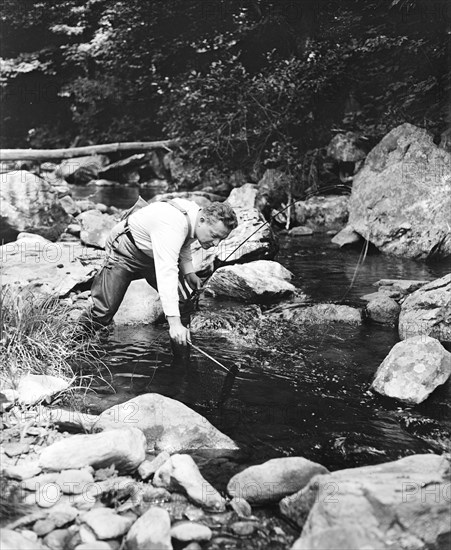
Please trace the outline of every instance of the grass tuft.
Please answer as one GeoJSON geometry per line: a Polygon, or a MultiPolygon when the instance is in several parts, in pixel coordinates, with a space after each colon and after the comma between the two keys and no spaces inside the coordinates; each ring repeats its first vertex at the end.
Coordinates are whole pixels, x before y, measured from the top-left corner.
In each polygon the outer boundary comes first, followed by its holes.
{"type": "Polygon", "coordinates": [[[6,387],[15,387],[20,377],[26,374],[43,374],[56,376],[68,380],[87,378],[80,375],[80,370],[95,369],[97,375],[104,366],[90,338],[84,335],[78,322],[71,317],[72,308],[54,297],[50,297],[28,291],[22,291],[4,287],[0,293],[0,390],[6,387]]]}

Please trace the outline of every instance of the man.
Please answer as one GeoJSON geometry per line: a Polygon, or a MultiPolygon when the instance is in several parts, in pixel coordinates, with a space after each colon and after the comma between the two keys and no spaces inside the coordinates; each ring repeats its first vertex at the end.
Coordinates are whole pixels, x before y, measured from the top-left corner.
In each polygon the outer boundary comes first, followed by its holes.
{"type": "Polygon", "coordinates": [[[174,343],[185,346],[189,340],[189,330],[183,325],[179,305],[179,275],[182,275],[192,290],[200,288],[201,281],[194,271],[190,246],[193,241],[198,240],[203,249],[207,249],[218,245],[237,225],[236,214],[228,204],[215,202],[204,208],[200,208],[196,203],[182,199],[174,199],[170,201],[154,202],[134,212],[125,220],[116,225],[107,239],[106,248],[107,255],[104,266],[94,279],[91,291],[93,306],[91,312],[92,325],[96,328],[109,324],[117,311],[131,281],[140,278],[145,278],[149,284],[159,292],[163,309],[169,324],[169,334],[174,343]]]}

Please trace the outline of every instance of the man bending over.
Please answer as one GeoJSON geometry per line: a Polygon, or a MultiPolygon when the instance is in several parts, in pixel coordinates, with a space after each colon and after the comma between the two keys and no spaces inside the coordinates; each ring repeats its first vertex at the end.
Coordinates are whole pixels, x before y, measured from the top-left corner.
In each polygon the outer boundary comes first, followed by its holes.
{"type": "Polygon", "coordinates": [[[91,312],[91,320],[93,328],[98,328],[108,325],[119,308],[130,282],[136,279],[145,278],[149,284],[159,292],[163,309],[169,324],[169,335],[176,344],[186,345],[189,338],[189,332],[182,322],[179,305],[179,276],[184,279],[193,290],[201,287],[201,281],[194,271],[190,246],[193,241],[198,240],[203,249],[207,249],[218,245],[237,225],[237,218],[233,209],[226,203],[214,202],[202,209],[194,202],[183,199],[174,199],[170,201],[154,202],[132,213],[126,221],[119,222],[112,230],[106,242],[106,254],[105,264],[95,278],[91,290],[93,304],[91,312]]]}

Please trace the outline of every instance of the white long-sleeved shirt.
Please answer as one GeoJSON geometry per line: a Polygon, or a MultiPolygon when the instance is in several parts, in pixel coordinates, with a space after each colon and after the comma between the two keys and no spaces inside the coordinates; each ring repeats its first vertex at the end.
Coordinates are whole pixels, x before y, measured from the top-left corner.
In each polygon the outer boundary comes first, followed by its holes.
{"type": "Polygon", "coordinates": [[[164,312],[168,316],[179,316],[178,289],[179,259],[181,272],[185,275],[194,272],[190,246],[195,239],[194,233],[197,217],[200,207],[192,201],[177,198],[173,200],[187,212],[191,222],[191,232],[189,239],[185,242],[188,235],[188,223],[185,215],[174,206],[166,202],[154,202],[132,214],[129,218],[129,226],[137,247],[143,252],[154,258],[158,289],[164,312]]]}

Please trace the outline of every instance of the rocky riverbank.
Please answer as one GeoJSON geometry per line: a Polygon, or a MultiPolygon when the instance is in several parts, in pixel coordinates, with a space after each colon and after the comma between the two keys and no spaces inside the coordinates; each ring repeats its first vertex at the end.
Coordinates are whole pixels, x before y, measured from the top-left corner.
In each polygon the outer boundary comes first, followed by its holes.
{"type": "MultiPolygon", "coordinates": [[[[330,472],[324,465],[296,455],[242,465],[239,445],[205,418],[181,402],[156,393],[144,393],[93,415],[76,410],[49,408],[53,398],[70,387],[69,381],[23,375],[0,388],[2,433],[0,478],[3,491],[1,535],[2,549],[49,548],[53,550],[175,548],[219,550],[223,548],[328,549],[344,548],[418,549],[444,548],[451,536],[447,517],[449,490],[449,439],[434,426],[425,428],[413,413],[399,420],[416,436],[433,441],[434,454],[418,454],[380,464],[330,472]],[[204,466],[213,456],[218,474],[204,466]]],[[[382,362],[367,388],[396,404],[416,405],[427,401],[430,395],[450,380],[451,274],[432,280],[381,279],[377,284],[377,292],[365,297],[367,304],[314,301],[287,268],[274,260],[278,247],[277,232],[266,223],[261,211],[270,208],[278,175],[271,171],[259,185],[247,184],[233,190],[228,199],[238,211],[240,225],[220,248],[207,254],[195,245],[192,252],[197,272],[205,278],[212,273],[191,324],[192,333],[214,341],[220,337],[244,349],[282,350],[295,333],[312,330],[325,335],[334,327],[363,327],[370,323],[394,328],[400,339],[382,362]]],[[[90,303],[90,282],[103,262],[105,237],[118,218],[119,210],[87,201],[73,201],[61,179],[56,186],[26,171],[8,175],[1,215],[16,232],[17,239],[0,247],[3,286],[23,300],[28,296],[51,296],[67,306],[73,324],[90,303]]],[[[416,237],[430,221],[422,212],[443,203],[443,182],[415,195],[415,208],[399,222],[391,218],[384,229],[370,216],[375,198],[369,191],[373,171],[380,187],[391,173],[398,184],[402,162],[445,158],[428,137],[404,124],[369,154],[351,197],[317,197],[298,203],[291,214],[297,225],[290,233],[290,239],[304,239],[314,232],[337,232],[351,215],[347,230],[354,242],[366,237],[385,251],[421,258],[442,256],[448,251],[443,219],[436,215],[437,227],[418,243],[416,237]],[[425,192],[429,198],[420,209],[419,202],[425,192]],[[421,147],[409,148],[418,137],[421,147]]],[[[144,281],[133,282],[116,318],[116,324],[152,324],[162,315],[158,295],[144,281]]],[[[204,204],[214,197],[196,193],[188,196],[204,204]]]]}

